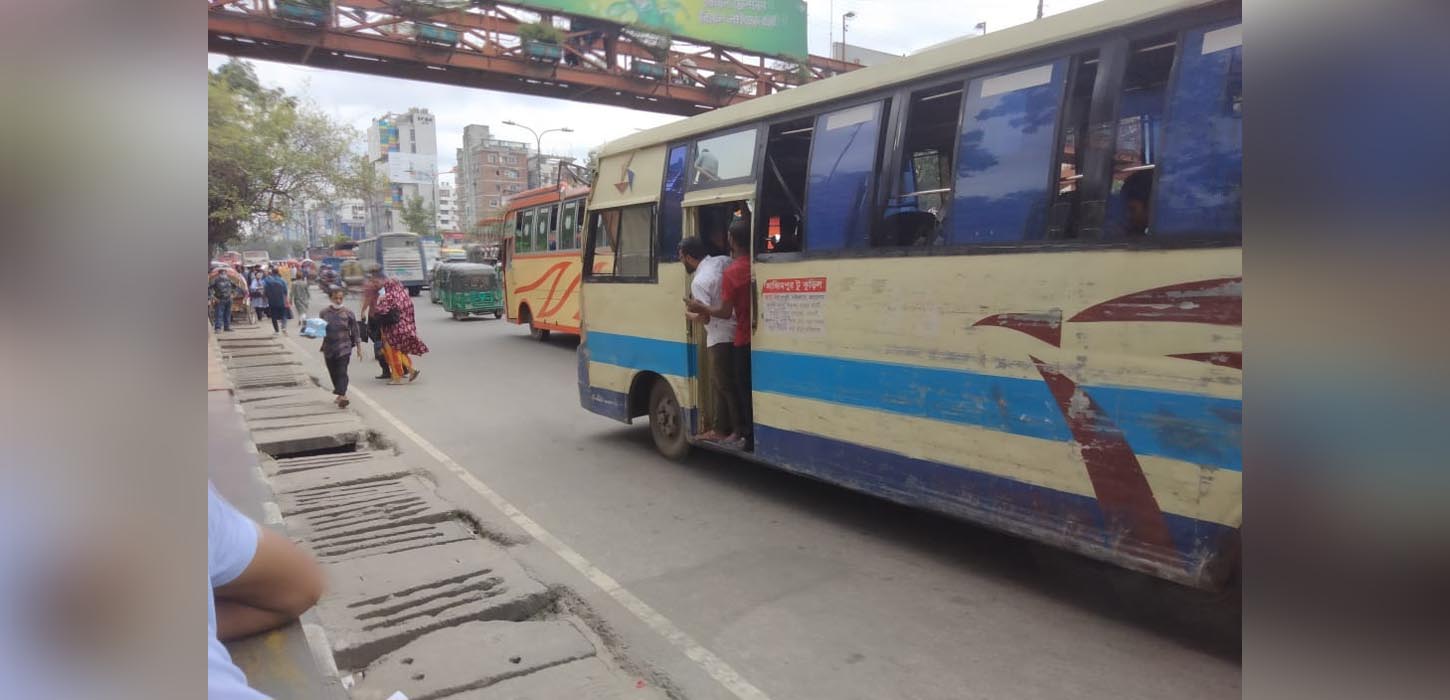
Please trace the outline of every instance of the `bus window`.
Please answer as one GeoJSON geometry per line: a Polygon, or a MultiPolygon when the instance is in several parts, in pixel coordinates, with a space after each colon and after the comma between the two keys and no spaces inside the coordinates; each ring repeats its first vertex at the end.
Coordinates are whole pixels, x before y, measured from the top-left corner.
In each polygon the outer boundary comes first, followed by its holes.
{"type": "Polygon", "coordinates": [[[529,252],[533,251],[532,238],[534,213],[532,209],[519,212],[518,219],[518,226],[516,238],[516,252],[529,252]]]}
{"type": "Polygon", "coordinates": [[[559,224],[559,205],[555,204],[548,208],[547,227],[545,233],[547,240],[547,250],[557,250],[560,248],[559,243],[558,222],[559,224]]]}
{"type": "Polygon", "coordinates": [[[559,232],[560,250],[572,250],[578,248],[577,233],[575,228],[579,202],[573,201],[565,204],[563,209],[561,226],[559,232]]]}
{"type": "Polygon", "coordinates": [[[1048,177],[1055,151],[1055,134],[1060,101],[1066,83],[1066,59],[1052,63],[969,81],[958,154],[955,193],[949,225],[949,242],[961,244],[1003,242],[1042,239],[1047,225],[1048,177]]]}
{"type": "Polygon", "coordinates": [[[1241,234],[1242,122],[1242,68],[1241,25],[1236,23],[1195,29],[1185,33],[1176,81],[1170,88],[1158,159],[1150,235],[1165,236],[1192,234],[1241,234]]]}
{"type": "Polygon", "coordinates": [[[1049,216],[1047,239],[1066,239],[1079,237],[1077,228],[1083,204],[1081,199],[1086,150],[1085,135],[1088,131],[1092,99],[1099,64],[1097,51],[1093,51],[1074,57],[1062,122],[1063,130],[1059,152],[1056,186],[1049,216]]]}
{"type": "Polygon", "coordinates": [[[682,238],[683,219],[682,204],[685,188],[686,165],[689,147],[685,144],[671,146],[667,158],[665,177],[661,199],[660,224],[660,260],[665,261],[678,261],[678,245],[682,238]]]}
{"type": "Polygon", "coordinates": [[[654,277],[654,243],[655,204],[644,204],[591,212],[590,225],[586,246],[591,250],[585,255],[590,277],[649,280],[654,277]],[[595,263],[596,254],[610,250],[615,254],[611,269],[595,263]]]}
{"type": "Polygon", "coordinates": [[[810,158],[805,220],[805,247],[809,250],[835,249],[865,245],[871,216],[873,182],[876,169],[877,146],[889,104],[887,99],[820,115],[814,126],[814,144],[810,158]]]}
{"type": "Polygon", "coordinates": [[[540,206],[534,210],[534,223],[532,239],[533,250],[537,252],[549,250],[548,245],[548,229],[549,219],[548,208],[540,206]]]}
{"type": "Polygon", "coordinates": [[[1142,236],[1148,233],[1152,184],[1163,113],[1166,105],[1166,90],[1173,65],[1176,43],[1171,35],[1132,45],[1126,66],[1119,104],[1106,232],[1108,236],[1117,238],[1142,236]]]}
{"type": "Polygon", "coordinates": [[[727,134],[699,140],[696,144],[690,183],[694,187],[708,187],[719,183],[751,177],[755,152],[756,129],[752,127],[727,134]]]}
{"type": "Polygon", "coordinates": [[[951,83],[913,93],[907,107],[906,121],[902,136],[901,165],[893,194],[884,212],[882,225],[873,231],[872,246],[932,245],[942,243],[941,224],[951,200],[952,162],[962,101],[963,83],[951,83]]]}
{"type": "Polygon", "coordinates": [[[756,231],[765,230],[769,244],[762,247],[770,252],[797,252],[801,250],[801,227],[804,215],[803,206],[807,180],[808,164],[814,128],[811,117],[773,125],[769,130],[763,165],[761,194],[756,231]]]}

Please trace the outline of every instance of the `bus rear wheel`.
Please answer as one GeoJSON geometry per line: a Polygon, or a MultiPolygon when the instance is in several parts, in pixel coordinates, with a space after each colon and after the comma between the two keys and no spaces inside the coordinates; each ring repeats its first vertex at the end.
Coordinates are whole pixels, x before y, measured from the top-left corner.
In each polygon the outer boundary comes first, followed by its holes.
{"type": "Polygon", "coordinates": [[[687,438],[687,431],[682,410],[668,381],[662,378],[655,380],[650,392],[649,407],[649,421],[652,437],[658,451],[668,459],[679,460],[686,456],[690,448],[687,438]]]}
{"type": "Polygon", "coordinates": [[[549,329],[541,328],[535,325],[532,319],[530,319],[529,324],[530,334],[533,339],[541,342],[547,340],[550,334],[549,329]]]}

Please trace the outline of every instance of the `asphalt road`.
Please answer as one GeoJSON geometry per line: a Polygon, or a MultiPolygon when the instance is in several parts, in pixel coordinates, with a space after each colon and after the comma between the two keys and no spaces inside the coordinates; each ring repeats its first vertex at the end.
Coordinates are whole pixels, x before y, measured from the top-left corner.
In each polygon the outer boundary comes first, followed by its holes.
{"type": "Polygon", "coordinates": [[[352,380],[381,405],[776,700],[800,698],[1075,698],[1154,699],[1237,698],[1240,694],[1239,606],[1235,595],[1210,596],[964,523],[920,512],[725,456],[697,451],[681,464],[657,455],[643,423],[626,426],[579,407],[573,338],[532,341],[525,328],[488,317],[456,322],[426,298],[417,297],[419,332],[432,351],[417,362],[422,373],[414,385],[383,387],[374,362],[353,363],[352,380]]]}

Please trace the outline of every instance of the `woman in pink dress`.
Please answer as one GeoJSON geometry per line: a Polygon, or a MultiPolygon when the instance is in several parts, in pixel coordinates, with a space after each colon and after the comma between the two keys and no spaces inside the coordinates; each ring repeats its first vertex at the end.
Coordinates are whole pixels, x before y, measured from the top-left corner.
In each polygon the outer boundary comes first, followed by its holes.
{"type": "Polygon", "coordinates": [[[428,352],[428,348],[417,335],[414,306],[406,288],[395,278],[389,277],[383,284],[376,306],[376,312],[382,324],[383,350],[388,363],[391,377],[389,383],[394,385],[414,381],[421,372],[413,366],[409,355],[420,356],[428,352]]]}

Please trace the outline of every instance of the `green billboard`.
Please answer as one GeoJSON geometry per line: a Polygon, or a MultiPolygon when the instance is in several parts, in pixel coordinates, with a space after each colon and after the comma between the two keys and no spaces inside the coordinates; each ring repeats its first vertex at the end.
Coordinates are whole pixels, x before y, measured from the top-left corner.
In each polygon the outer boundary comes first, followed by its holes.
{"type": "Polygon", "coordinates": [[[804,59],[807,54],[806,27],[806,3],[802,0],[524,0],[517,5],[600,19],[671,37],[734,48],[758,54],[804,59]]]}

